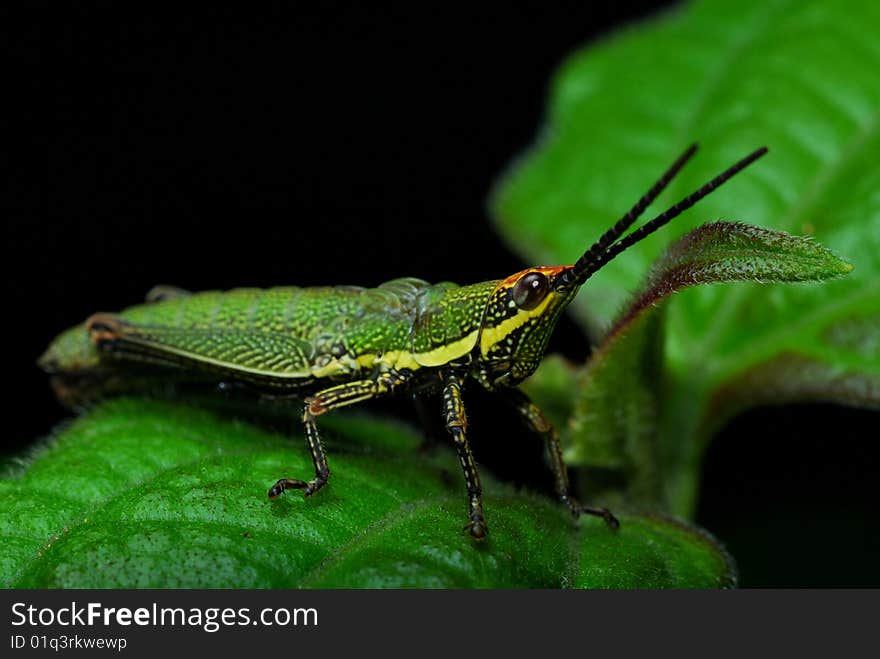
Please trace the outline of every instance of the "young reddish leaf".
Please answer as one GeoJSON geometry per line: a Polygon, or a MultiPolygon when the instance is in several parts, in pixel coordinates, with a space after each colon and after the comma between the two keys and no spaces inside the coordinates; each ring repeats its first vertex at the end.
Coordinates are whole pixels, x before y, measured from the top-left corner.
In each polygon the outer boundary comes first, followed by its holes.
{"type": "Polygon", "coordinates": [[[679,290],[695,285],[739,281],[753,281],[763,283],[820,281],[848,274],[854,268],[808,237],[794,236],[784,232],[734,222],[715,222],[699,227],[672,244],[655,263],[641,292],[614,324],[610,336],[622,330],[646,307],[679,290]]]}

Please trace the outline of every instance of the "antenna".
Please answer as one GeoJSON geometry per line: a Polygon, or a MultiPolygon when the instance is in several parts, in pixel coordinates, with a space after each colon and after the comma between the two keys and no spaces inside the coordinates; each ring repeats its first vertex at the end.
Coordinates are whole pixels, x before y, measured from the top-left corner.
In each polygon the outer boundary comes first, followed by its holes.
{"type": "Polygon", "coordinates": [[[628,212],[622,217],[593,244],[575,264],[573,273],[576,277],[580,272],[587,270],[592,263],[634,223],[642,213],[668,185],[690,158],[694,155],[698,148],[698,144],[693,144],[680,156],[628,212]]]}
{"type": "Polygon", "coordinates": [[[664,212],[621,239],[622,234],[669,183],[697,149],[696,143],[687,149],[640,200],[635,206],[596,241],[572,267],[571,276],[579,287],[592,275],[622,252],[653,233],[715,190],[739,172],[767,153],[767,147],[761,147],[739,161],[664,212]]]}

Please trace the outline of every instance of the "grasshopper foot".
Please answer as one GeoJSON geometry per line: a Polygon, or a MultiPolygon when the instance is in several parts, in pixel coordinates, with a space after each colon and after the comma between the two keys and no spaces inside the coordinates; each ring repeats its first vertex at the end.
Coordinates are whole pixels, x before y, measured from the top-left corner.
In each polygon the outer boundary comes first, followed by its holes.
{"type": "Polygon", "coordinates": [[[463,529],[469,532],[472,537],[476,540],[483,540],[488,533],[488,528],[486,523],[482,516],[474,515],[471,520],[463,529]]]}
{"type": "Polygon", "coordinates": [[[567,497],[563,497],[563,502],[567,505],[571,512],[576,517],[586,514],[603,518],[610,529],[615,530],[619,529],[620,523],[608,508],[601,507],[585,506],[580,504],[574,499],[567,497]]]}
{"type": "Polygon", "coordinates": [[[323,487],[326,483],[326,479],[318,479],[308,482],[298,479],[282,478],[277,481],[268,492],[269,499],[275,499],[281,495],[285,490],[292,489],[300,489],[304,491],[304,497],[309,497],[323,487]]]}
{"type": "Polygon", "coordinates": [[[610,529],[615,531],[620,528],[619,520],[606,508],[602,507],[598,508],[587,507],[583,507],[581,511],[582,514],[587,514],[602,517],[610,529]]]}

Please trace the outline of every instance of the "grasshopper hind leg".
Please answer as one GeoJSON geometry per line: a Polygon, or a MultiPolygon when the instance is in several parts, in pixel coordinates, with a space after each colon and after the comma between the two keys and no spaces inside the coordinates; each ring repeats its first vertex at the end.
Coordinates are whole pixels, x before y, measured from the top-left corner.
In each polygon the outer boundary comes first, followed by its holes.
{"type": "Polygon", "coordinates": [[[361,380],[343,384],[325,389],[306,399],[303,417],[305,432],[315,471],[315,477],[310,481],[291,478],[281,478],[269,489],[268,498],[275,499],[288,489],[299,489],[304,491],[304,496],[308,497],[317,492],[326,485],[330,475],[330,471],[317,426],[316,418],[321,415],[334,409],[370,399],[388,393],[395,387],[405,382],[408,373],[383,373],[376,380],[361,380]]]}
{"type": "Polygon", "coordinates": [[[306,399],[303,417],[306,438],[314,466],[315,476],[312,481],[290,478],[280,478],[268,492],[269,499],[275,499],[288,489],[302,489],[305,497],[311,496],[326,485],[330,471],[317,427],[316,417],[332,409],[370,398],[374,395],[375,383],[369,380],[364,380],[344,384],[321,391],[314,396],[306,399]]]}
{"type": "Polygon", "coordinates": [[[327,483],[330,473],[325,453],[319,437],[315,416],[310,410],[314,399],[308,399],[306,405],[303,416],[306,437],[315,470],[315,478],[309,482],[298,479],[284,478],[279,479],[268,492],[268,498],[274,499],[281,495],[287,489],[300,489],[304,491],[304,496],[308,497],[318,491],[327,483]]]}

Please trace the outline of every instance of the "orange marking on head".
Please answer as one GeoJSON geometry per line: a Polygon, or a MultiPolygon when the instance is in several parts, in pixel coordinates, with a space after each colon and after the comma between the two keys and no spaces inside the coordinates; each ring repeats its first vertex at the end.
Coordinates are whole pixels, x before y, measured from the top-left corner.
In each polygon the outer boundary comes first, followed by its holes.
{"type": "Polygon", "coordinates": [[[569,266],[545,266],[531,267],[509,276],[499,284],[499,288],[504,287],[512,287],[520,278],[529,273],[536,272],[540,272],[549,278],[556,276],[564,270],[571,268],[573,266],[567,265],[569,266]]]}

